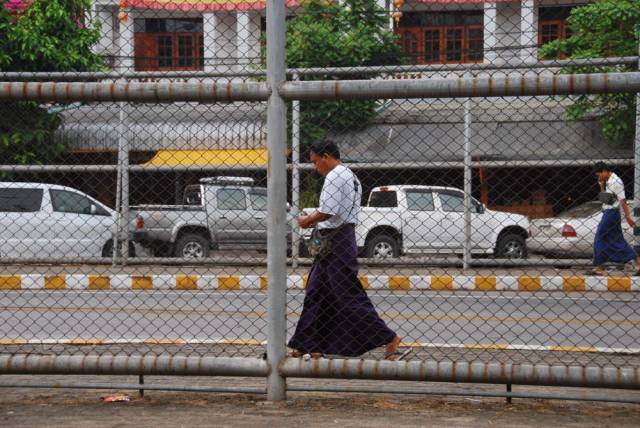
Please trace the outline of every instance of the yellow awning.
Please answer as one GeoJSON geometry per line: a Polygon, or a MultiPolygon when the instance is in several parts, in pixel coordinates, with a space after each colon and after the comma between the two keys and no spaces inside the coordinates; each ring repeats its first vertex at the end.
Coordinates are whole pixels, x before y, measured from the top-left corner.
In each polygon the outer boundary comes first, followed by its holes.
{"type": "Polygon", "coordinates": [[[187,166],[191,165],[202,166],[267,166],[267,149],[222,149],[220,150],[160,150],[147,162],[143,165],[160,166],[187,166]]]}

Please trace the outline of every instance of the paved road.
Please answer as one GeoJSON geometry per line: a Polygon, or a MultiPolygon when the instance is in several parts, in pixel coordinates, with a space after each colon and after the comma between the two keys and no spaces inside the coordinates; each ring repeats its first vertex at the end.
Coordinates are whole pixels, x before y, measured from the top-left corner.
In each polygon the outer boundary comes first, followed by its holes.
{"type": "MultiPolygon", "coordinates": [[[[379,290],[368,292],[378,310],[386,321],[408,342],[454,345],[495,344],[520,346],[522,350],[532,346],[565,347],[640,348],[640,302],[635,294],[591,293],[576,295],[541,292],[522,294],[513,293],[421,292],[392,292],[379,290]]],[[[5,291],[0,294],[0,340],[21,339],[29,341],[62,341],[74,339],[121,341],[166,340],[181,340],[197,342],[221,339],[240,339],[260,342],[266,339],[266,293],[261,291],[222,291],[192,292],[163,290],[143,291],[23,291],[5,291]]],[[[288,326],[291,333],[298,318],[304,295],[301,291],[291,290],[288,296],[288,326]]]]}

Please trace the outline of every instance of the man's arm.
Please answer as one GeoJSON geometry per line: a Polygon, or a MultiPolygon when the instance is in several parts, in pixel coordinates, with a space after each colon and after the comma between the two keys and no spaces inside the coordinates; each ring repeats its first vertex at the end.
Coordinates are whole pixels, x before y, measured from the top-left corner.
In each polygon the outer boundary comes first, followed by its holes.
{"type": "Polygon", "coordinates": [[[300,216],[298,219],[298,223],[300,227],[305,228],[309,228],[313,227],[318,223],[326,220],[332,217],[332,215],[319,212],[320,211],[316,211],[312,214],[307,216],[300,216]]]}
{"type": "Polygon", "coordinates": [[[626,201],[626,199],[621,199],[620,201],[620,205],[622,206],[625,217],[629,226],[634,227],[635,227],[636,224],[631,212],[630,208],[626,201]]]}

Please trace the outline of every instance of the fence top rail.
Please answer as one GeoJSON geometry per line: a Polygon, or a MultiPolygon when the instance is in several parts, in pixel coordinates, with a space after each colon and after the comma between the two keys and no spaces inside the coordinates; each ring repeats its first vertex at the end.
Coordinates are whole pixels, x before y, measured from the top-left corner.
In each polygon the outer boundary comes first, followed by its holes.
{"type": "Polygon", "coordinates": [[[497,77],[450,78],[373,80],[343,80],[286,82],[280,87],[279,91],[285,99],[306,101],[372,99],[446,98],[563,95],[581,95],[626,92],[631,93],[640,92],[640,72],[627,72],[625,73],[555,74],[550,76],[515,74],[497,77]]]}
{"type": "MultiPolygon", "coordinates": [[[[618,57],[583,59],[549,60],[527,63],[500,63],[448,64],[371,66],[365,67],[291,68],[286,71],[287,75],[317,75],[321,74],[342,75],[354,75],[388,73],[437,72],[450,71],[480,71],[521,70],[570,67],[575,66],[614,66],[618,65],[637,66],[640,57],[634,56],[618,57]]],[[[266,76],[266,70],[257,70],[234,72],[188,71],[131,71],[121,72],[117,71],[97,72],[28,72],[6,71],[0,72],[0,80],[5,81],[77,81],[110,80],[154,79],[217,78],[262,77],[266,76]]]]}
{"type": "Polygon", "coordinates": [[[164,102],[217,102],[240,101],[266,101],[270,95],[270,91],[265,83],[257,82],[246,82],[215,81],[211,82],[52,82],[0,82],[0,100],[53,102],[93,101],[104,102],[149,102],[153,103],[164,102]]]}
{"type": "MultiPolygon", "coordinates": [[[[341,80],[284,82],[279,89],[280,94],[287,100],[317,101],[325,100],[442,98],[596,94],[623,92],[640,92],[640,72],[618,73],[568,74],[546,76],[518,74],[496,77],[452,78],[372,80],[341,80]]],[[[207,82],[60,82],[0,82],[0,101],[72,102],[77,101],[158,103],[182,101],[191,102],[266,101],[271,93],[265,82],[214,82],[207,82]]]]}

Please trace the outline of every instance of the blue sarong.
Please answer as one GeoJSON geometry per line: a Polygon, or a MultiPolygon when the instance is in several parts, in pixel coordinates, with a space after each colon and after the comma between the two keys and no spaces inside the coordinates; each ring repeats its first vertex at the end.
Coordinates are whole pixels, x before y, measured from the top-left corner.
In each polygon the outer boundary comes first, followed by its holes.
{"type": "Polygon", "coordinates": [[[357,250],[355,238],[355,229],[353,223],[341,227],[332,240],[332,253],[327,257],[315,260],[310,270],[303,307],[295,332],[287,346],[306,353],[318,352],[328,354],[346,356],[357,356],[391,342],[396,335],[378,315],[359,280],[358,275],[357,250]]]}
{"type": "Polygon", "coordinates": [[[625,263],[635,258],[636,254],[632,247],[628,244],[624,238],[621,223],[621,216],[618,208],[604,210],[602,217],[597,229],[594,242],[594,254],[593,265],[598,266],[608,262],[617,263],[625,263]]]}

